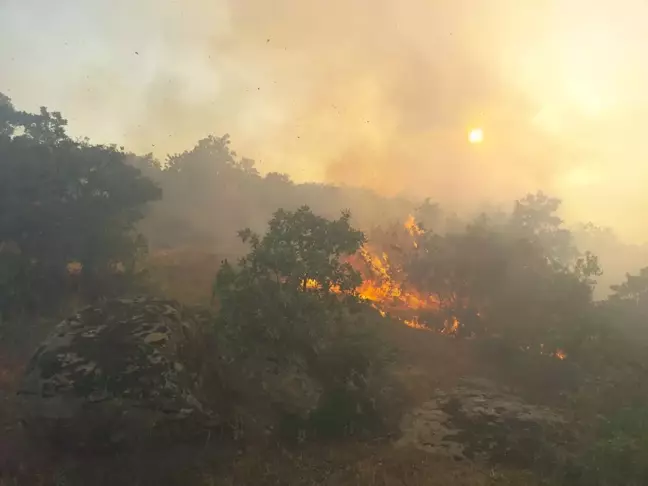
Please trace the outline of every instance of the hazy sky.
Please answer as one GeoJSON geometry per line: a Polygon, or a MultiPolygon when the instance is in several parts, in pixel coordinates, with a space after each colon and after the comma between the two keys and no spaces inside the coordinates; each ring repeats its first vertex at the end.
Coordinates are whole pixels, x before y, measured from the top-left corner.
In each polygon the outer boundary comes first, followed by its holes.
{"type": "Polygon", "coordinates": [[[648,240],[648,190],[648,10],[646,0],[135,0],[0,0],[0,87],[19,108],[32,110],[43,104],[66,114],[73,134],[119,143],[134,151],[164,154],[189,148],[200,136],[230,132],[236,150],[259,161],[261,171],[287,171],[297,180],[312,179],[366,185],[388,194],[404,191],[466,208],[484,201],[507,201],[540,188],[564,198],[566,216],[611,225],[627,238],[648,240]],[[484,130],[484,143],[469,145],[468,132],[476,126],[484,130]]]}

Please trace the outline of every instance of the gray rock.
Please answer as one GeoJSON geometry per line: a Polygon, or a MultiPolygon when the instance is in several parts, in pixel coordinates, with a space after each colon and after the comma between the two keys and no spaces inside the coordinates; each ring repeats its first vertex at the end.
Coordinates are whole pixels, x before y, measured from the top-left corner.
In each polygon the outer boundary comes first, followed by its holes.
{"type": "Polygon", "coordinates": [[[542,406],[530,404],[506,390],[502,390],[486,380],[466,380],[461,385],[449,390],[437,390],[431,399],[404,416],[401,423],[401,436],[396,446],[412,446],[428,452],[448,456],[462,460],[480,460],[529,467],[555,451],[555,445],[563,440],[566,429],[565,420],[558,411],[542,406]]]}

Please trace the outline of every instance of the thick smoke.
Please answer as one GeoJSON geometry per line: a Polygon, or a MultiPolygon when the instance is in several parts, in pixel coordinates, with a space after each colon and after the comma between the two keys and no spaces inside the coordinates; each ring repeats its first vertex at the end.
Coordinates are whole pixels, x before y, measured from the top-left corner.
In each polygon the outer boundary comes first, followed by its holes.
{"type": "Polygon", "coordinates": [[[499,204],[540,188],[565,199],[565,216],[614,226],[623,236],[645,239],[646,231],[635,224],[637,213],[648,209],[643,189],[648,177],[641,162],[648,152],[643,142],[648,103],[644,90],[648,69],[643,47],[648,39],[642,19],[648,18],[648,8],[643,1],[600,2],[545,0],[411,0],[407,2],[380,0],[208,0],[68,1],[60,2],[6,0],[0,7],[0,63],[11,68],[0,72],[0,84],[20,107],[31,108],[43,103],[61,110],[70,118],[72,131],[119,143],[136,152],[153,152],[160,157],[183,150],[205,135],[231,133],[237,151],[258,160],[261,171],[286,171],[297,180],[316,180],[366,186],[386,194],[429,196],[457,209],[472,209],[487,201],[499,204]],[[485,143],[471,146],[466,139],[471,127],[483,127],[485,143]]]}

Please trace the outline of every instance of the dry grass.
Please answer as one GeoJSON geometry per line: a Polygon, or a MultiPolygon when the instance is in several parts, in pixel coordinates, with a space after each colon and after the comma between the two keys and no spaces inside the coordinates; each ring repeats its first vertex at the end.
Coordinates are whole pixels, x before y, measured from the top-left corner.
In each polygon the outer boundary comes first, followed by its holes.
{"type": "Polygon", "coordinates": [[[226,258],[235,259],[235,257],[224,255],[218,255],[208,252],[202,252],[191,249],[177,249],[173,250],[153,252],[149,257],[146,267],[149,273],[151,282],[157,287],[158,291],[167,297],[177,300],[186,304],[208,304],[211,299],[211,291],[213,282],[222,260],[226,258]]]}
{"type": "Polygon", "coordinates": [[[204,478],[205,484],[211,486],[237,486],[242,485],[277,486],[283,485],[308,486],[490,486],[498,485],[529,486],[535,484],[532,477],[524,473],[508,471],[498,471],[466,462],[458,462],[448,458],[432,456],[413,449],[395,449],[390,444],[374,445],[352,444],[343,446],[315,447],[295,452],[282,451],[264,456],[255,455],[243,457],[236,461],[231,472],[225,477],[208,476],[204,478]]]}
{"type": "Polygon", "coordinates": [[[89,458],[76,464],[61,461],[57,470],[41,471],[19,476],[0,478],[0,486],[47,486],[51,485],[82,486],[88,485],[99,486],[226,486],[485,486],[540,486],[533,477],[523,472],[496,470],[446,458],[433,456],[411,449],[394,449],[389,445],[348,444],[335,446],[316,446],[290,451],[278,449],[252,450],[233,459],[213,451],[176,451],[175,456],[166,453],[156,458],[155,456],[106,459],[89,458]]]}

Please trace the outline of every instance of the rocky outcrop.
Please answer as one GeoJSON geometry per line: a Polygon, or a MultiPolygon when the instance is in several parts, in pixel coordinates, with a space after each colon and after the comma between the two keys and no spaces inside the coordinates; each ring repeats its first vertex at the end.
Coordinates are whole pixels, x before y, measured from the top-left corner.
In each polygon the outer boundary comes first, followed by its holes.
{"type": "Polygon", "coordinates": [[[467,380],[451,390],[437,390],[431,399],[404,416],[401,425],[402,436],[397,442],[396,446],[412,446],[431,453],[446,455],[458,460],[484,460],[495,463],[514,465],[520,467],[531,467],[551,454],[556,445],[564,441],[565,420],[558,412],[546,407],[526,403],[519,397],[498,388],[487,380],[467,380]]]}
{"type": "Polygon", "coordinates": [[[113,300],[99,306],[88,307],[60,323],[31,359],[19,392],[23,410],[24,422],[29,431],[61,441],[68,445],[107,447],[145,437],[158,437],[188,433],[215,419],[201,401],[201,382],[199,365],[196,360],[204,318],[186,310],[173,301],[144,298],[127,300],[113,300]]]}

